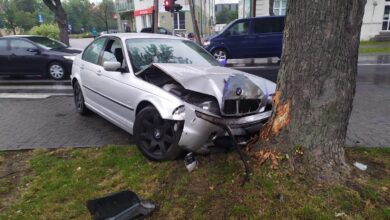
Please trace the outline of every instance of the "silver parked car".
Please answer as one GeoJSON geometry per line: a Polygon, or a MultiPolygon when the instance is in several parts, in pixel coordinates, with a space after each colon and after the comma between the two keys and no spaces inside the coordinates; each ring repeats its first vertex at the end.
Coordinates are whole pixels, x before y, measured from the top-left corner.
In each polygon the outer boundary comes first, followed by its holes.
{"type": "Polygon", "coordinates": [[[271,115],[272,110],[271,97],[275,90],[275,84],[271,81],[236,70],[219,66],[219,63],[205,50],[190,40],[167,35],[127,33],[103,35],[95,40],[79,55],[74,60],[71,77],[77,111],[81,114],[85,114],[90,110],[97,113],[134,136],[137,146],[146,157],[153,160],[164,160],[175,159],[185,151],[196,152],[207,152],[209,148],[223,142],[229,136],[221,124],[228,126],[238,141],[245,143],[250,136],[258,132],[271,115]]]}

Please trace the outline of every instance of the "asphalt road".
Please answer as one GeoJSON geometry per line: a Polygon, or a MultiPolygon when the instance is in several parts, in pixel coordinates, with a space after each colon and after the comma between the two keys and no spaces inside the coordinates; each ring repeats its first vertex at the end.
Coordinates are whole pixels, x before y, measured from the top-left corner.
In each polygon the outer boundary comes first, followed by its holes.
{"type": "MultiPolygon", "coordinates": [[[[0,82],[0,95],[2,90],[11,91],[17,95],[21,92],[26,92],[30,95],[41,91],[39,86],[46,86],[45,90],[51,87],[54,94],[58,89],[63,90],[67,88],[67,96],[59,96],[35,97],[38,99],[12,98],[0,99],[0,150],[36,148],[75,147],[101,146],[109,144],[123,145],[133,143],[130,135],[95,114],[85,117],[78,115],[74,108],[73,99],[69,82],[57,82],[50,80],[31,79],[21,80],[2,78],[0,82]],[[11,88],[17,86],[16,90],[11,88]]],[[[347,135],[347,146],[390,146],[390,65],[369,65],[367,66],[359,66],[355,100],[347,135]]],[[[277,73],[277,68],[263,66],[238,68],[247,72],[270,79],[275,81],[277,73]]]]}
{"type": "MultiPolygon", "coordinates": [[[[56,81],[30,77],[16,79],[0,77],[0,150],[25,149],[34,148],[76,147],[99,146],[110,144],[124,145],[133,143],[130,135],[95,114],[85,117],[78,115],[74,108],[72,93],[69,80],[56,81]]],[[[347,146],[390,146],[390,56],[386,55],[379,56],[361,56],[359,61],[356,94],[347,134],[347,146]]],[[[276,82],[278,68],[275,63],[269,64],[267,59],[257,59],[253,61],[233,61],[238,69],[276,82]],[[237,65],[249,65],[253,66],[237,67],[237,65]]],[[[93,39],[70,40],[73,47],[84,48],[93,39]]]]}

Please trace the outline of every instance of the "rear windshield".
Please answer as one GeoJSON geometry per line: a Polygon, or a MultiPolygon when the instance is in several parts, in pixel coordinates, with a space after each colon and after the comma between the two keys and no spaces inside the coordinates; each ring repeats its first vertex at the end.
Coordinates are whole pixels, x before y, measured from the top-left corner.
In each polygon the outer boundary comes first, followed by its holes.
{"type": "Polygon", "coordinates": [[[58,41],[45,37],[28,37],[26,38],[40,45],[41,46],[51,49],[55,49],[64,48],[68,46],[58,41]]]}

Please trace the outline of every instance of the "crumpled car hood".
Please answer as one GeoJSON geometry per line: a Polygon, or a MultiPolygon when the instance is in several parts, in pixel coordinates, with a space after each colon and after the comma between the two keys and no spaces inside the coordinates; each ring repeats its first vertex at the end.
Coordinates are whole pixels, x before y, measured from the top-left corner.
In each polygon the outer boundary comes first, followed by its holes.
{"type": "Polygon", "coordinates": [[[173,78],[185,88],[189,90],[213,96],[217,98],[217,100],[222,101],[224,87],[226,82],[230,76],[235,75],[241,74],[245,76],[249,79],[260,88],[263,92],[265,97],[267,97],[275,92],[276,84],[266,79],[259,77],[237,70],[229,68],[216,66],[202,66],[190,64],[164,64],[154,63],[152,65],[158,68],[173,78]]]}

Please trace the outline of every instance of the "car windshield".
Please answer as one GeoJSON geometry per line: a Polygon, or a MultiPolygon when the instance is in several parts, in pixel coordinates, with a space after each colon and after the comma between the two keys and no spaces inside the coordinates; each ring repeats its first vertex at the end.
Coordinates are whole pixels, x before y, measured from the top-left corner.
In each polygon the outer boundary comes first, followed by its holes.
{"type": "Polygon", "coordinates": [[[130,55],[130,58],[134,72],[138,72],[153,63],[165,63],[188,64],[202,65],[211,66],[215,66],[220,64],[208,52],[193,42],[188,40],[170,39],[130,39],[126,40],[127,49],[130,55]]]}
{"type": "Polygon", "coordinates": [[[28,39],[46,48],[51,49],[55,49],[64,48],[68,46],[58,41],[45,37],[28,37],[28,39]]]}

